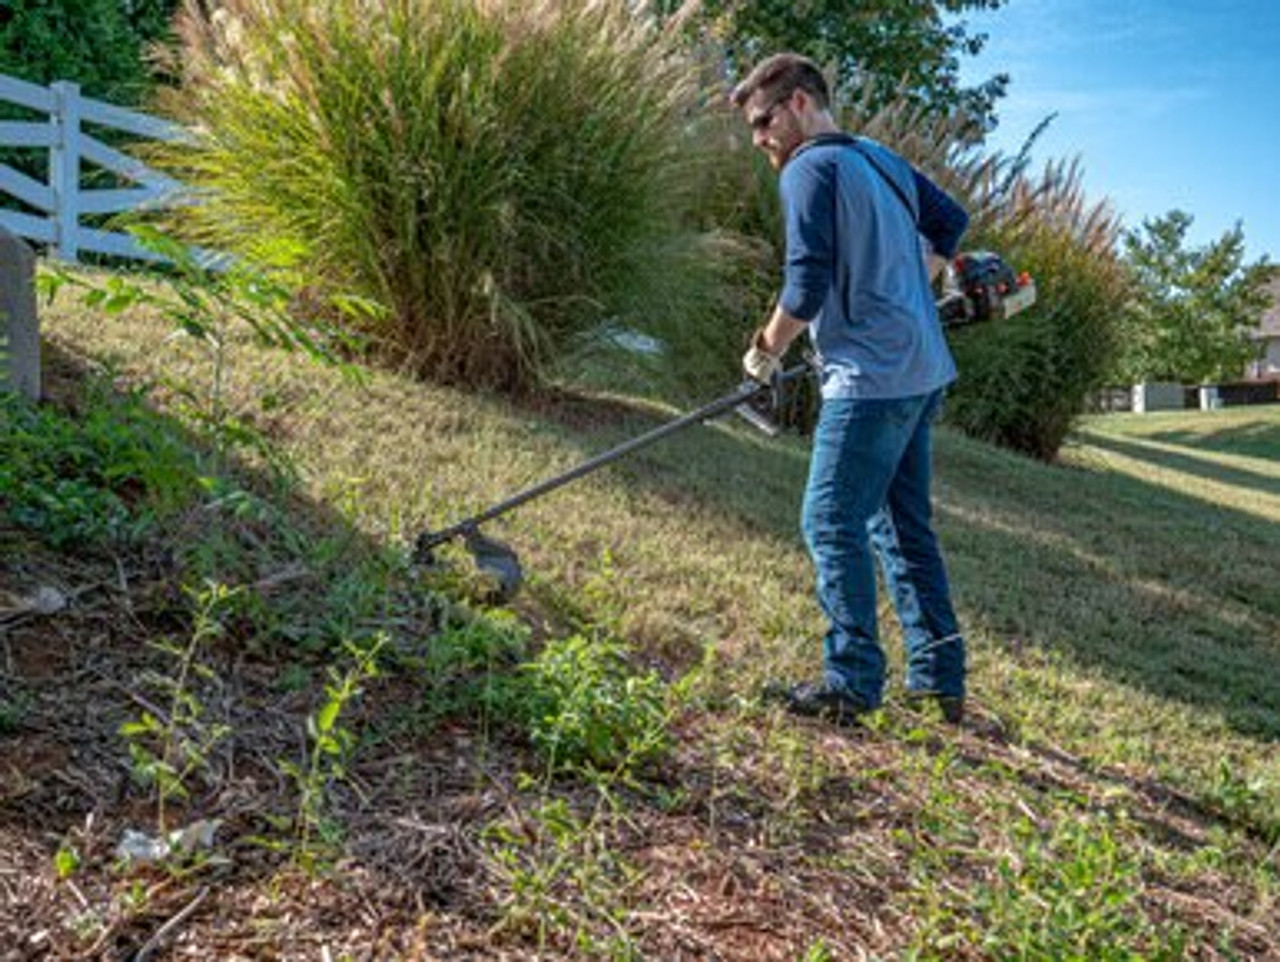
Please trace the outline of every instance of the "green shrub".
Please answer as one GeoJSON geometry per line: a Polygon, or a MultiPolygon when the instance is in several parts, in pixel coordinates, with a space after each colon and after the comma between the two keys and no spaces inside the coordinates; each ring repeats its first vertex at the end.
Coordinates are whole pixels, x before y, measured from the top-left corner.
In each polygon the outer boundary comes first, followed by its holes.
{"type": "Polygon", "coordinates": [[[530,732],[534,744],[546,755],[552,768],[628,771],[661,755],[668,743],[665,685],[655,673],[634,674],[628,663],[626,647],[619,641],[576,635],[550,642],[535,660],[525,666],[532,686],[530,732]]]}
{"type": "Polygon", "coordinates": [[[1008,321],[993,321],[956,332],[951,341],[962,376],[948,398],[948,420],[968,434],[1045,461],[1052,460],[1093,392],[1104,386],[1116,352],[1116,319],[1127,292],[1127,274],[1114,253],[1118,225],[1106,204],[1090,205],[1083,200],[1078,166],[1050,165],[1039,178],[1017,177],[1007,195],[980,199],[990,214],[969,239],[969,245],[999,251],[1016,269],[1031,272],[1039,288],[1036,306],[1008,321]]]}
{"type": "MultiPolygon", "coordinates": [[[[146,59],[150,46],[165,36],[175,0],[134,0],[126,5],[118,0],[9,0],[0,6],[0,72],[44,87],[58,80],[78,83],[86,96],[135,107],[146,100],[155,84],[146,59]]],[[[0,148],[0,162],[42,182],[48,177],[47,151],[42,148],[0,148]]],[[[0,103],[0,121],[45,119],[45,114],[7,103],[0,103]]],[[[95,133],[115,147],[129,140],[117,131],[95,128],[95,133]]],[[[0,196],[0,206],[22,209],[15,197],[0,196]]],[[[94,170],[89,176],[98,178],[93,186],[109,186],[102,181],[106,171],[94,170]]]]}
{"type": "Polygon", "coordinates": [[[116,0],[61,0],[56,4],[41,0],[19,0],[7,3],[0,19],[0,72],[43,85],[62,80],[79,83],[87,95],[127,104],[139,104],[150,89],[151,82],[144,56],[147,45],[161,38],[166,30],[172,2],[152,0],[123,4],[116,0]]]}
{"type": "Polygon", "coordinates": [[[53,547],[98,546],[129,540],[143,534],[161,513],[175,509],[197,492],[199,471],[188,452],[133,396],[114,402],[103,396],[88,403],[82,416],[74,416],[49,407],[35,407],[11,395],[0,393],[0,509],[19,527],[34,534],[53,547]]]}
{"type": "Polygon", "coordinates": [[[198,236],[241,253],[293,262],[318,287],[360,292],[390,309],[373,333],[385,357],[435,379],[514,390],[529,388],[608,321],[628,328],[656,313],[684,310],[690,291],[709,283],[684,219],[702,162],[696,117],[697,73],[664,35],[622,1],[530,4],[517,0],[408,0],[387,4],[340,0],[317,5],[301,0],[228,0],[207,18],[191,3],[179,20],[184,72],[180,90],[166,100],[171,112],[198,132],[197,142],[159,160],[206,193],[188,226],[198,236]]]}

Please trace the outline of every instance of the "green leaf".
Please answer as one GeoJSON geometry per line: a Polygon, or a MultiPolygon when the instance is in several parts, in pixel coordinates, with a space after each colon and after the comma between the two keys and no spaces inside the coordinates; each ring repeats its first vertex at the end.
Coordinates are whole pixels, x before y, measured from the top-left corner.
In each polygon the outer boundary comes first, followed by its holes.
{"type": "Polygon", "coordinates": [[[336,699],[332,699],[324,704],[316,716],[316,729],[322,735],[327,734],[333,729],[342,707],[341,702],[336,699]]]}
{"type": "Polygon", "coordinates": [[[59,880],[65,880],[69,878],[79,869],[81,862],[79,855],[74,848],[64,844],[56,852],[54,858],[54,866],[59,880]]]}

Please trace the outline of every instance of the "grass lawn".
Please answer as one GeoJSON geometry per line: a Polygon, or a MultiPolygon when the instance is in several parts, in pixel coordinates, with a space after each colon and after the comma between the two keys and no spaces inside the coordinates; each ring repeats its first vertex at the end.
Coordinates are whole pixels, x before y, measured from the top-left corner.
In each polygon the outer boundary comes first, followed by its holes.
{"type": "MultiPolygon", "coordinates": [[[[1280,407],[1085,419],[1055,466],[1024,460],[942,429],[937,448],[936,514],[971,652],[972,716],[959,731],[906,710],[895,687],[884,710],[856,731],[792,721],[757,701],[763,682],[816,670],[822,629],[796,524],[808,450],[802,438],[769,439],[728,421],[689,430],[486,526],[520,552],[528,583],[509,609],[491,609],[463,551],[445,548],[445,571],[415,572],[399,551],[418,530],[439,528],[676,415],[657,402],[609,394],[565,395],[523,407],[374,374],[359,384],[296,357],[234,345],[225,396],[249,437],[269,440],[283,473],[241,444],[226,463],[282,515],[210,495],[161,531],[170,544],[91,558],[52,552],[9,529],[0,577],[0,606],[11,612],[42,583],[85,593],[61,615],[0,619],[0,944],[48,945],[57,954],[137,951],[174,919],[165,943],[228,956],[462,958],[846,959],[859,958],[1280,958],[1280,407]],[[199,649],[201,705],[230,731],[171,804],[170,819],[222,818],[216,857],[181,869],[121,865],[112,852],[125,827],[154,828],[156,787],[140,787],[120,725],[155,701],[144,680],[166,656],[145,644],[166,637],[181,650],[205,623],[217,627],[199,649]],[[551,681],[597,678],[559,703],[584,706],[587,735],[621,731],[645,714],[650,682],[663,686],[662,748],[640,764],[558,766],[495,696],[494,679],[527,677],[511,663],[573,636],[628,652],[626,685],[584,655],[551,681]],[[306,753],[308,721],[354,669],[330,641],[378,634],[393,654],[342,701],[339,730],[350,734],[337,769],[306,753]],[[215,570],[249,599],[226,615],[212,603],[181,616],[176,579],[215,570]],[[283,530],[307,532],[307,549],[288,555],[283,530]]],[[[80,371],[109,364],[115,388],[141,387],[163,422],[182,425],[207,391],[209,361],[145,314],[104,321],[63,298],[44,313],[57,390],[71,396],[80,371]]],[[[898,635],[887,603],[882,624],[896,670],[898,635]]]]}

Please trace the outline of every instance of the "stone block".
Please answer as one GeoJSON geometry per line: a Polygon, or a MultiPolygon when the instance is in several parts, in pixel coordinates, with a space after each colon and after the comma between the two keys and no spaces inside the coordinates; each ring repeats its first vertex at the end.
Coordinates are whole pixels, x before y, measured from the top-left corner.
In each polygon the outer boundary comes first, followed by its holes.
{"type": "Polygon", "coordinates": [[[0,389],[19,393],[34,401],[39,399],[41,391],[40,341],[35,286],[35,255],[26,243],[0,226],[0,389]]]}

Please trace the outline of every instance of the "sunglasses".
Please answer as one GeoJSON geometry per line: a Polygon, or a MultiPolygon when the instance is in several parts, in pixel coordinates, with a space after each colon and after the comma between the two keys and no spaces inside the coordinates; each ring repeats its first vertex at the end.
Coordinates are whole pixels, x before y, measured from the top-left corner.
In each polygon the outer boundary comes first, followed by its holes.
{"type": "Polygon", "coordinates": [[[771,125],[776,111],[792,96],[790,91],[786,95],[776,98],[765,110],[748,120],[749,127],[754,131],[763,131],[771,125]]]}

